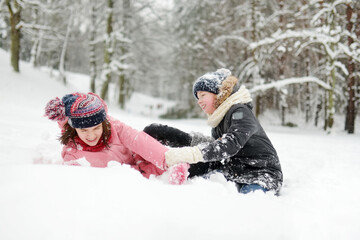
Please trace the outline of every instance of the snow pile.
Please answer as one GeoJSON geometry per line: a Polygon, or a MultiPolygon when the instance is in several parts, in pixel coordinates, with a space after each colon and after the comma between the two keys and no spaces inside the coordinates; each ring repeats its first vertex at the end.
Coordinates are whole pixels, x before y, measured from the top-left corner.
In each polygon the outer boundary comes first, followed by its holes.
{"type": "MultiPolygon", "coordinates": [[[[129,167],[112,162],[108,168],[73,167],[61,165],[60,145],[57,140],[59,130],[56,124],[43,117],[45,104],[51,99],[75,91],[88,91],[88,84],[78,84],[86,81],[86,76],[68,74],[70,85],[66,87],[50,77],[46,71],[34,70],[27,64],[21,63],[21,74],[12,73],[9,64],[9,56],[0,50],[0,70],[2,74],[2,86],[0,90],[0,106],[2,113],[0,120],[0,240],[34,239],[41,240],[68,239],[85,240],[108,239],[295,239],[357,239],[360,235],[360,149],[360,134],[349,135],[337,130],[330,136],[317,129],[300,130],[268,125],[266,119],[262,119],[265,129],[278,151],[284,174],[284,186],[279,197],[259,192],[246,195],[238,194],[233,183],[228,182],[219,174],[212,175],[210,179],[196,178],[181,186],[168,185],[166,175],[148,180],[129,167]]],[[[198,131],[207,134],[211,131],[204,120],[164,120],[149,118],[119,110],[110,104],[109,111],[111,115],[138,129],[154,122],[166,124],[188,131],[198,131]]],[[[133,101],[131,109],[142,108],[146,103],[133,101]]]]}

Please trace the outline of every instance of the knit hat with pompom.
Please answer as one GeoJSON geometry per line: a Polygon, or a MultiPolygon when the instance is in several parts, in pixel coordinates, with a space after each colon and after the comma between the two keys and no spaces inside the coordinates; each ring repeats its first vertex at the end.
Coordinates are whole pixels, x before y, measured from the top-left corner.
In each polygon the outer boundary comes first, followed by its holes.
{"type": "Polygon", "coordinates": [[[193,93],[196,99],[198,99],[197,92],[200,91],[205,91],[213,93],[217,95],[217,98],[215,104],[216,108],[228,98],[232,93],[236,92],[240,88],[237,84],[238,80],[237,78],[231,75],[231,71],[227,69],[223,68],[218,70],[215,72],[210,72],[203,75],[196,80],[193,86],[193,93]]]}
{"type": "Polygon", "coordinates": [[[57,96],[55,99],[49,101],[45,108],[45,116],[52,120],[57,121],[64,121],[67,116],[69,125],[74,128],[87,128],[95,126],[101,123],[106,119],[107,113],[107,108],[106,104],[97,94],[91,93],[86,94],[80,93],[72,93],[64,96],[61,101],[57,96]]]}

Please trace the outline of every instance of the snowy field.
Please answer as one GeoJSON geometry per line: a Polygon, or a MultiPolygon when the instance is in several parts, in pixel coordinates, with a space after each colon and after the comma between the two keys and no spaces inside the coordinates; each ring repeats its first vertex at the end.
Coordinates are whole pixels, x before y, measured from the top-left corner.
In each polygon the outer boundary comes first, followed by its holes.
{"type": "MultiPolygon", "coordinates": [[[[166,175],[148,180],[126,165],[112,164],[107,168],[74,167],[61,165],[60,144],[56,139],[59,135],[57,124],[43,117],[45,104],[51,99],[75,91],[88,92],[88,78],[77,74],[68,74],[69,83],[66,88],[43,69],[35,70],[25,63],[21,63],[21,74],[16,74],[11,71],[8,54],[0,50],[0,69],[1,75],[0,102],[1,113],[0,120],[0,240],[56,240],[169,239],[268,239],[308,239],[360,239],[360,134],[348,135],[341,131],[344,118],[339,118],[337,128],[331,136],[310,126],[304,129],[279,127],[270,120],[262,118],[262,123],[279,154],[284,174],[284,186],[279,197],[259,192],[246,195],[237,194],[234,184],[228,182],[220,175],[214,175],[209,179],[196,178],[181,186],[168,185],[166,175]]],[[[159,122],[178,127],[186,131],[198,131],[209,134],[211,129],[205,125],[205,120],[161,120],[153,117],[145,106],[154,101],[138,94],[140,101],[132,101],[127,111],[120,111],[114,106],[109,106],[109,114],[139,130],[153,122],[159,122]],[[146,117],[140,114],[149,113],[146,117]]],[[[357,119],[357,133],[360,125],[357,119]]]]}

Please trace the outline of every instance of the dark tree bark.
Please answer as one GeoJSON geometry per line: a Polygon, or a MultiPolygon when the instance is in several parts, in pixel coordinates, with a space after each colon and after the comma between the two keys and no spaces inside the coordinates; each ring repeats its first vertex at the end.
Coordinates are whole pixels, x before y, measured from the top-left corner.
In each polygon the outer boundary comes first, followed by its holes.
{"type": "Polygon", "coordinates": [[[20,54],[20,40],[21,36],[19,24],[21,19],[21,7],[18,3],[17,0],[6,0],[6,2],[10,15],[11,37],[11,64],[15,72],[20,72],[19,66],[20,54]]]}
{"type": "MultiPolygon", "coordinates": [[[[355,75],[354,77],[355,64],[352,58],[350,56],[348,59],[347,69],[348,71],[348,89],[347,87],[348,95],[348,102],[346,115],[345,126],[345,130],[350,134],[354,133],[355,127],[355,75]]],[[[347,24],[347,29],[349,32],[353,32],[353,28],[354,24],[352,21],[353,7],[349,4],[347,4],[346,14],[347,24]]],[[[354,41],[353,38],[349,36],[348,39],[348,43],[349,47],[354,41]]]]}

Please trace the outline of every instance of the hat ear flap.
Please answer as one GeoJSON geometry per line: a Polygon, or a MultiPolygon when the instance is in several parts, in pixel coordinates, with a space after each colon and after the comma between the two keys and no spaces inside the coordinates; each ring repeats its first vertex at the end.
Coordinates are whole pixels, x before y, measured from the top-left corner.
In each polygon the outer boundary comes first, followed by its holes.
{"type": "Polygon", "coordinates": [[[232,93],[234,86],[237,84],[238,80],[235,76],[228,76],[222,83],[219,89],[219,94],[218,92],[217,98],[215,104],[215,108],[219,107],[232,93]]]}

